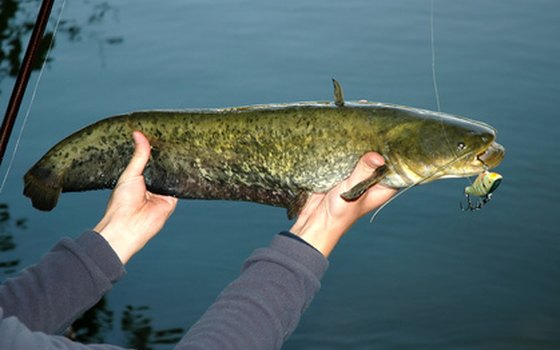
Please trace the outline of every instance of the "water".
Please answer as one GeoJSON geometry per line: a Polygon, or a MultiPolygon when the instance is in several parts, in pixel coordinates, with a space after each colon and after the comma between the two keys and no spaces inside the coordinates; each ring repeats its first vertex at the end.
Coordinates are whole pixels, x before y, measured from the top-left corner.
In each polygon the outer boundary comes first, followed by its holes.
{"type": "MultiPolygon", "coordinates": [[[[557,206],[560,190],[557,174],[560,169],[557,104],[560,76],[560,5],[555,1],[471,1],[449,2],[435,0],[436,69],[443,111],[480,119],[499,129],[498,141],[507,147],[506,161],[497,169],[505,177],[492,202],[478,213],[463,213],[458,208],[465,180],[447,180],[413,189],[388,206],[372,225],[365,219],[356,224],[335,251],[321,291],[284,349],[560,349],[560,244],[557,206]]],[[[108,5],[88,1],[68,3],[63,17],[68,21],[57,38],[4,192],[0,201],[8,204],[13,222],[7,227],[17,248],[0,252],[2,261],[18,260],[17,269],[33,263],[63,235],[73,236],[95,224],[103,212],[109,191],[63,195],[57,209],[50,213],[37,212],[22,195],[22,175],[52,145],[75,130],[105,116],[138,109],[218,107],[260,103],[331,99],[331,76],[342,82],[347,99],[366,99],[436,109],[431,70],[430,1],[253,1],[170,1],[163,3],[130,0],[108,5]],[[26,218],[24,229],[14,223],[20,218],[26,218]],[[71,24],[82,30],[73,38],[71,24]]],[[[113,325],[103,332],[104,340],[125,345],[128,332],[116,325],[131,305],[159,329],[188,328],[210,304],[222,288],[237,275],[242,262],[253,249],[267,244],[275,233],[291,226],[283,210],[248,203],[183,201],[162,233],[129,263],[127,277],[108,295],[107,304],[115,313],[113,325]]],[[[4,111],[13,78],[2,76],[0,105],[4,111]]]]}

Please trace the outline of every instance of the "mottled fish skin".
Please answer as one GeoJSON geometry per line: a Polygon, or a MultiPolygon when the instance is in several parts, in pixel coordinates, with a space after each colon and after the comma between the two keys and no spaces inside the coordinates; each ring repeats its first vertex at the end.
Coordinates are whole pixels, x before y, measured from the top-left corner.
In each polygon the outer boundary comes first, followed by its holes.
{"type": "Polygon", "coordinates": [[[475,155],[486,150],[495,138],[495,131],[485,124],[458,117],[406,107],[374,103],[346,103],[343,107],[329,103],[311,102],[276,105],[267,105],[220,109],[175,111],[143,111],[107,118],[78,131],[55,146],[25,174],[25,193],[39,210],[51,210],[56,204],[60,192],[81,191],[113,187],[133,152],[132,131],[138,130],[146,135],[152,146],[152,155],[144,173],[148,189],[156,193],[172,195],[180,198],[242,200],[287,208],[295,215],[310,192],[326,192],[348,176],[361,156],[368,151],[378,151],[386,160],[387,169],[380,183],[395,187],[405,187],[423,178],[427,182],[442,177],[471,175],[482,171],[482,164],[473,164],[475,155]],[[462,152],[449,150],[449,142],[462,142],[471,148],[462,152]],[[439,167],[458,157],[469,159],[455,162],[443,172],[437,172],[439,167]]]}

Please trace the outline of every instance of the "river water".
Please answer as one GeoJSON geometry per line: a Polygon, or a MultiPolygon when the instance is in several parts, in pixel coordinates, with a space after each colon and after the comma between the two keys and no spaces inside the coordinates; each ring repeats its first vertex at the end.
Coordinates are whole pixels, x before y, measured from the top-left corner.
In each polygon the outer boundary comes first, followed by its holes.
{"type": "MultiPolygon", "coordinates": [[[[458,210],[466,180],[446,180],[412,189],[383,210],[372,225],[366,218],[355,225],[334,252],[321,291],[284,349],[560,349],[560,217],[558,213],[560,156],[558,100],[560,96],[560,4],[556,0],[434,1],[435,68],[443,111],[485,121],[499,130],[498,141],[507,148],[507,156],[498,170],[505,179],[488,206],[474,213],[458,210]]],[[[33,263],[63,235],[75,236],[95,224],[102,214],[110,191],[63,194],[57,208],[49,213],[37,212],[22,195],[22,176],[32,164],[56,142],[81,127],[107,116],[139,109],[220,107],[264,103],[332,99],[331,77],[342,82],[347,100],[364,99],[437,109],[432,76],[431,1],[354,0],[342,1],[173,0],[164,2],[123,0],[116,3],[81,1],[65,4],[62,23],[38,90],[0,201],[8,206],[2,220],[4,249],[0,249],[0,279],[12,275],[19,269],[33,263]]],[[[249,252],[268,243],[275,233],[291,227],[284,210],[255,204],[218,201],[182,201],[163,232],[128,264],[128,276],[111,291],[97,315],[99,340],[130,346],[136,334],[119,323],[134,314],[155,330],[187,329],[235,276],[249,252]]],[[[22,10],[11,17],[12,29],[32,18],[38,3],[21,2],[22,10]]],[[[8,153],[10,159],[38,72],[34,72],[8,153]]],[[[4,110],[14,78],[4,73],[0,85],[0,107],[4,110]]],[[[165,348],[154,331],[146,347],[165,348]]],[[[55,3],[51,29],[61,3],[55,3]]],[[[7,160],[0,169],[2,177],[7,170],[7,160]]],[[[3,57],[1,69],[11,66],[3,57]]],[[[18,36],[25,45],[27,33],[18,36]]],[[[8,40],[0,46],[7,51],[8,40]]]]}

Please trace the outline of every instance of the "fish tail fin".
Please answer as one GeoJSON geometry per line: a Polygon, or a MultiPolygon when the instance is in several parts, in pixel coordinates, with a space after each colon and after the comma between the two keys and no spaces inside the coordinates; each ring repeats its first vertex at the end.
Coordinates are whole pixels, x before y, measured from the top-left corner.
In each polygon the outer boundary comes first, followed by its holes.
{"type": "Polygon", "coordinates": [[[61,180],[53,182],[45,179],[49,179],[49,177],[44,177],[34,174],[34,167],[24,175],[24,195],[31,199],[33,207],[39,210],[46,211],[50,211],[56,206],[59,196],[62,191],[61,180]]]}

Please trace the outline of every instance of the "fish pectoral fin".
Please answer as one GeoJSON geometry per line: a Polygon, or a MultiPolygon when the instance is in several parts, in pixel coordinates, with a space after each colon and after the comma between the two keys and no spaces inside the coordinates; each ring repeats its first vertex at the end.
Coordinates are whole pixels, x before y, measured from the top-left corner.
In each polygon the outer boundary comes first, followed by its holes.
{"type": "Polygon", "coordinates": [[[368,189],[381,181],[385,176],[387,172],[388,168],[384,165],[376,169],[371,176],[360,182],[354,186],[349,190],[345,192],[340,195],[344,200],[349,201],[354,201],[361,197],[368,189]]]}
{"type": "Polygon", "coordinates": [[[287,210],[288,219],[292,220],[293,219],[297,217],[305,205],[309,197],[309,193],[305,192],[301,192],[291,201],[287,210]]]}
{"type": "Polygon", "coordinates": [[[332,81],[333,81],[334,93],[334,97],[335,105],[339,107],[340,107],[344,106],[345,102],[344,101],[344,96],[343,91],[341,86],[337,80],[333,78],[332,81]]]}

